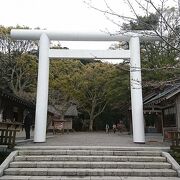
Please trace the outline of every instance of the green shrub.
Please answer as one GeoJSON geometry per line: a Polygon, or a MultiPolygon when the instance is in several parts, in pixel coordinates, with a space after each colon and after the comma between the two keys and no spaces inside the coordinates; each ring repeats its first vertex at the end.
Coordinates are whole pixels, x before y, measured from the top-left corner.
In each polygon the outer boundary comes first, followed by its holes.
{"type": "Polygon", "coordinates": [[[0,164],[4,163],[3,162],[7,157],[10,153],[10,151],[6,150],[0,150],[0,164]]]}

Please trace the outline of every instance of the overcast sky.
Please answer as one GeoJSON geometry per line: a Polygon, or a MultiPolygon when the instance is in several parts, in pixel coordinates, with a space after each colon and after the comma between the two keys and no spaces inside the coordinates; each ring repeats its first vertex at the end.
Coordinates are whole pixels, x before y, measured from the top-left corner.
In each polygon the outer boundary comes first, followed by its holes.
{"type": "MultiPolygon", "coordinates": [[[[70,31],[86,31],[91,32],[106,31],[107,29],[112,32],[117,31],[118,27],[108,20],[103,14],[96,11],[91,8],[81,0],[2,0],[1,3],[0,20],[0,24],[6,26],[10,26],[23,25],[32,28],[40,27],[42,29],[46,28],[47,29],[70,31]]],[[[96,43],[92,42],[84,43],[86,42],[81,43],[73,42],[61,42],[62,46],[66,46],[70,48],[77,49],[107,49],[112,42],[104,43],[106,42],[96,43]]],[[[121,14],[126,13],[127,16],[128,10],[127,6],[123,0],[107,0],[108,4],[110,4],[113,10],[121,11],[121,14]]],[[[105,4],[103,0],[97,0],[93,1],[95,6],[103,9],[105,8],[105,4]]]]}
{"type": "MultiPolygon", "coordinates": [[[[23,26],[27,26],[31,28],[35,28],[38,27],[42,29],[68,31],[75,31],[92,32],[107,31],[114,32],[119,30],[117,26],[108,20],[102,13],[98,12],[91,8],[81,0],[1,0],[0,21],[0,25],[9,26],[14,26],[18,25],[23,26]]],[[[111,42],[103,42],[99,43],[91,42],[61,42],[61,45],[73,49],[106,49],[110,46],[111,42]]],[[[124,0],[105,0],[112,9],[119,14],[127,16],[131,15],[130,9],[124,0]]],[[[90,0],[92,3],[95,7],[102,9],[107,9],[104,0],[90,0]]],[[[176,0],[168,0],[172,4],[176,0]]],[[[130,0],[131,4],[136,0],[130,0]]],[[[133,6],[137,9],[139,8],[133,4],[133,6]]],[[[88,3],[89,0],[84,0],[88,3]]],[[[141,12],[137,10],[138,13],[141,12]]],[[[158,2],[157,0],[153,1],[158,2]]]]}

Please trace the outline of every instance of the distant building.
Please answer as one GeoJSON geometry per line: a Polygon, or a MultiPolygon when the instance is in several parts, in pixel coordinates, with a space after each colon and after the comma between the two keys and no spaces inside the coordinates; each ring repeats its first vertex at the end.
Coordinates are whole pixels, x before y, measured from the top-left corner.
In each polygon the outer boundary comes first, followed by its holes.
{"type": "Polygon", "coordinates": [[[72,127],[73,125],[73,119],[78,116],[78,113],[77,108],[75,104],[71,103],[69,107],[67,109],[64,115],[61,115],[59,111],[52,106],[50,104],[48,107],[49,115],[54,115],[49,117],[48,118],[48,128],[47,126],[48,131],[53,131],[55,134],[56,127],[61,129],[63,129],[63,133],[65,129],[65,131],[69,131],[73,129],[72,127]]]}
{"type": "Polygon", "coordinates": [[[64,116],[65,121],[66,119],[65,127],[64,128],[68,130],[72,129],[73,125],[73,119],[78,116],[78,113],[76,104],[71,104],[67,110],[64,116]]]}
{"type": "Polygon", "coordinates": [[[144,113],[146,129],[146,132],[154,132],[163,133],[164,136],[166,136],[166,131],[176,130],[180,130],[180,83],[177,83],[166,87],[162,90],[159,90],[148,95],[144,97],[144,113]]]}
{"type": "Polygon", "coordinates": [[[35,111],[35,106],[34,104],[19,97],[2,89],[0,89],[0,119],[1,123],[2,121],[6,122],[7,121],[13,121],[22,123],[23,121],[24,115],[24,111],[27,109],[34,113],[35,111]]]}
{"type": "MultiPolygon", "coordinates": [[[[149,93],[143,97],[143,106],[144,118],[145,132],[148,133],[162,133],[165,139],[168,134],[167,132],[170,131],[175,131],[179,130],[180,132],[180,83],[176,83],[165,87],[161,89],[154,89],[154,91],[150,93],[149,93]]],[[[127,113],[127,111],[131,111],[131,106],[127,105],[122,108],[126,113],[129,120],[130,131],[132,132],[132,124],[131,113],[127,113]]]]}

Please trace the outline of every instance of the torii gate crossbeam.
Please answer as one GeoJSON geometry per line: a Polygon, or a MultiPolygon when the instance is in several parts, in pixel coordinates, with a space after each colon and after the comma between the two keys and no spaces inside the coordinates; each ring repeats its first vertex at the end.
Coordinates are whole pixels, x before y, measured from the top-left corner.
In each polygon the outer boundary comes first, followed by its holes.
{"type": "Polygon", "coordinates": [[[73,50],[55,49],[50,49],[49,52],[49,58],[54,58],[71,59],[120,59],[120,56],[123,59],[130,59],[130,51],[128,50],[73,50]]]}
{"type": "MultiPolygon", "coordinates": [[[[16,39],[23,40],[40,40],[39,45],[40,46],[39,51],[38,79],[37,91],[36,108],[35,125],[34,142],[46,142],[46,132],[47,116],[48,94],[49,68],[49,57],[58,55],[55,52],[49,51],[49,45],[51,40],[72,41],[128,41],[130,45],[130,52],[128,49],[126,52],[127,58],[130,57],[130,66],[131,100],[132,112],[133,134],[133,142],[138,143],[145,143],[144,123],[143,112],[142,88],[141,79],[140,49],[140,40],[158,40],[160,39],[150,33],[149,35],[141,34],[137,33],[127,32],[120,34],[114,35],[103,33],[71,33],[55,31],[41,30],[35,30],[15,29],[11,31],[11,36],[16,39]]],[[[123,54],[119,53],[119,58],[117,59],[123,58],[123,54]]],[[[116,52],[113,57],[111,53],[112,58],[117,58],[116,52]]],[[[81,56],[80,51],[76,55],[81,56]]],[[[65,56],[71,55],[67,53],[65,56]]],[[[101,58],[100,54],[98,58],[101,58]]],[[[91,57],[87,55],[87,53],[86,56],[91,57]]]]}

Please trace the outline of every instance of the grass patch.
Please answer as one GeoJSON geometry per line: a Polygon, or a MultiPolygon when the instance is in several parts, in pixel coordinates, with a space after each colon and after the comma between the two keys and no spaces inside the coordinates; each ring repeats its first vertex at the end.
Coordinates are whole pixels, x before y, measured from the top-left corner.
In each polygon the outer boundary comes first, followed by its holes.
{"type": "Polygon", "coordinates": [[[171,151],[169,152],[171,156],[175,159],[178,164],[180,165],[180,151],[173,150],[169,150],[171,151]]]}

